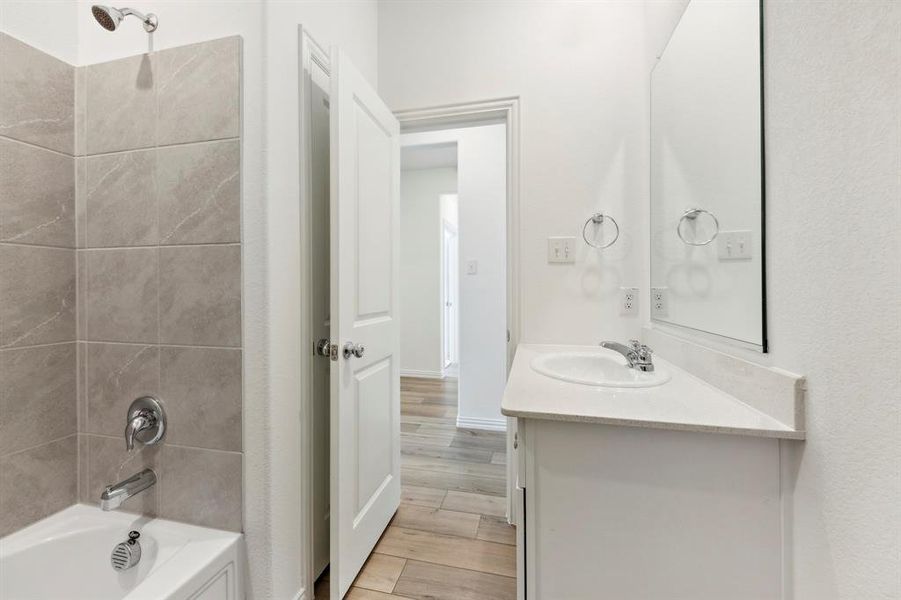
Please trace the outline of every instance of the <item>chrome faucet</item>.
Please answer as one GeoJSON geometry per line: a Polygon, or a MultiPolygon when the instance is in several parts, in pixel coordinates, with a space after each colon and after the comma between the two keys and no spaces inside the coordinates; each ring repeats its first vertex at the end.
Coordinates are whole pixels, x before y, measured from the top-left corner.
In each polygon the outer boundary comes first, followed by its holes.
{"type": "Polygon", "coordinates": [[[100,508],[105,511],[116,509],[127,499],[145,490],[154,485],[157,481],[157,477],[154,471],[150,469],[144,469],[144,470],[120,482],[106,487],[101,495],[100,502],[100,508]]]}
{"type": "Polygon", "coordinates": [[[127,422],[125,430],[125,438],[127,450],[133,450],[136,440],[146,445],[152,445],[157,443],[164,437],[166,425],[166,415],[159,400],[151,396],[145,396],[135,400],[128,409],[127,422]]]}
{"type": "MultiPolygon", "coordinates": [[[[161,402],[152,396],[144,396],[133,401],[128,410],[126,421],[125,435],[126,447],[130,453],[134,448],[136,441],[145,445],[153,445],[159,443],[165,435],[167,420],[161,402]]],[[[124,501],[154,485],[157,481],[157,477],[153,470],[149,469],[144,470],[122,481],[106,487],[103,491],[100,498],[100,506],[102,510],[107,511],[118,508],[124,501]]]]}
{"type": "Polygon", "coordinates": [[[643,372],[654,372],[654,367],[652,359],[653,350],[639,341],[632,339],[629,346],[617,342],[607,341],[600,342],[600,346],[620,353],[626,358],[629,368],[633,368],[643,372]]]}

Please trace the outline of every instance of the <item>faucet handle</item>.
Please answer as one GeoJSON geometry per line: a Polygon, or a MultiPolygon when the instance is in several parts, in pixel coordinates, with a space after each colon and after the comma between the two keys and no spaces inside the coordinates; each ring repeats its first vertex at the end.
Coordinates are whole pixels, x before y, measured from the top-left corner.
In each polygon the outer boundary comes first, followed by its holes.
{"type": "Polygon", "coordinates": [[[145,396],[135,400],[128,409],[127,422],[125,433],[127,449],[132,450],[135,439],[145,445],[152,445],[158,443],[164,436],[167,422],[166,415],[160,402],[152,396],[145,396]]]}

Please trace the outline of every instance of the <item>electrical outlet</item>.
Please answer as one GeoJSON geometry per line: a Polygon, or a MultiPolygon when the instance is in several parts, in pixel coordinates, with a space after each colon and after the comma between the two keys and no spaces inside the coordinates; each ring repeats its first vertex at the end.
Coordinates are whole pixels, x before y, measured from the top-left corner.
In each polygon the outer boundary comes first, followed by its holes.
{"type": "Polygon", "coordinates": [[[620,290],[621,295],[620,312],[621,315],[638,315],[638,303],[639,289],[631,287],[621,287],[620,290]]]}
{"type": "Polygon", "coordinates": [[[668,313],[668,308],[667,287],[651,287],[651,310],[652,316],[666,316],[668,313]]]}
{"type": "Polygon", "coordinates": [[[548,263],[575,263],[575,237],[548,237],[548,255],[547,259],[548,263]]]}
{"type": "Polygon", "coordinates": [[[719,260],[748,260],[752,258],[752,231],[721,231],[717,237],[717,252],[719,260]]]}

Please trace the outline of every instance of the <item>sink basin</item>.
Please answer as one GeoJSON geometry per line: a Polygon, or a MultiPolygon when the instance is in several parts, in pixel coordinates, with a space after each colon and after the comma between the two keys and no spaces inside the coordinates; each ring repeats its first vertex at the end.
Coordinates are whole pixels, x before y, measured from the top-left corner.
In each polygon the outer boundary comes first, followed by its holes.
{"type": "Polygon", "coordinates": [[[545,376],[573,383],[603,387],[636,388],[659,386],[670,380],[670,373],[658,367],[654,372],[646,373],[628,367],[623,357],[615,352],[603,350],[593,351],[580,351],[558,352],[542,354],[534,358],[531,363],[532,369],[545,376]]]}

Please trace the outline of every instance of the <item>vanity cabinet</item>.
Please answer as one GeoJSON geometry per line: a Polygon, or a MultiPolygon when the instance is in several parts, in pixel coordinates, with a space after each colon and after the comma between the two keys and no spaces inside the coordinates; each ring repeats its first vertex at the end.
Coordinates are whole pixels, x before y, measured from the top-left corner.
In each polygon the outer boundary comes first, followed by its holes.
{"type": "Polygon", "coordinates": [[[520,417],[516,424],[516,489],[514,493],[518,518],[520,600],[578,600],[773,599],[781,597],[782,519],[780,504],[779,440],[773,438],[520,417]]]}

